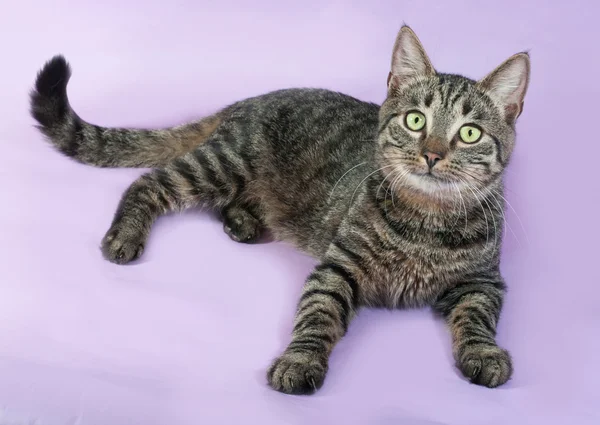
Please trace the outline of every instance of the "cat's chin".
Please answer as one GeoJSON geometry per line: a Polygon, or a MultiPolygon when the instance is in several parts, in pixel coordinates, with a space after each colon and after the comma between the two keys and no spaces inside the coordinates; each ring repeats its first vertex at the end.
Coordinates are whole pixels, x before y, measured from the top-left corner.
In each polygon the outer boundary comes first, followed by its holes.
{"type": "Polygon", "coordinates": [[[425,173],[408,173],[405,178],[405,185],[410,187],[413,189],[423,193],[438,196],[449,195],[456,192],[458,183],[451,182],[446,179],[441,178],[433,174],[425,173]]]}

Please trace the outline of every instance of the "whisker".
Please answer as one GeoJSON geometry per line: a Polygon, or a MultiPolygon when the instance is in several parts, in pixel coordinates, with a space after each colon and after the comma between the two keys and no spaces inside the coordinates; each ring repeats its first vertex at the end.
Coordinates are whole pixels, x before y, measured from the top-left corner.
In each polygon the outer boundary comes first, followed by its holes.
{"type": "Polygon", "coordinates": [[[337,186],[344,177],[353,170],[358,167],[362,165],[364,165],[368,162],[364,162],[354,166],[345,172],[338,180],[335,184],[330,193],[328,200],[328,202],[331,201],[331,198],[337,186]]]}
{"type": "MultiPolygon", "coordinates": [[[[463,169],[458,171],[460,172],[467,175],[479,183],[483,186],[487,185],[485,184],[487,183],[478,178],[474,175],[470,173],[463,169]]],[[[513,193],[517,193],[512,190],[506,187],[504,187],[503,190],[513,193]]],[[[507,169],[503,170],[506,171],[506,170],[507,169]]]]}
{"type": "Polygon", "coordinates": [[[395,182],[399,177],[400,176],[396,176],[392,181],[390,185],[386,190],[385,196],[384,199],[384,203],[386,215],[387,218],[387,196],[389,192],[391,195],[392,203],[395,209],[395,206],[393,196],[393,187],[395,182]]]}
{"type": "Polygon", "coordinates": [[[501,194],[497,192],[494,192],[499,196],[506,202],[513,212],[517,218],[519,222],[524,234],[528,245],[530,242],[526,231],[525,230],[524,226],[519,216],[516,211],[507,199],[501,194]]]}
{"type": "MultiPolygon", "coordinates": [[[[522,230],[528,244],[530,243],[529,239],[522,222],[518,214],[507,199],[503,195],[497,191],[492,191],[491,189],[485,188],[485,190],[493,196],[499,208],[506,226],[510,231],[518,242],[520,246],[522,246],[520,241],[516,234],[508,222],[507,218],[499,201],[495,196],[496,195],[500,196],[509,206],[519,221],[522,230]]],[[[460,170],[458,171],[469,176],[483,185],[484,183],[471,174],[464,170],[460,170]]]]}
{"type": "Polygon", "coordinates": [[[463,169],[459,170],[453,170],[463,175],[469,176],[472,179],[479,183],[483,186],[486,184],[484,181],[472,174],[463,169]]]}
{"type": "Polygon", "coordinates": [[[350,203],[352,203],[354,197],[361,184],[365,182],[369,177],[378,172],[384,169],[395,166],[393,165],[387,165],[376,170],[371,173],[368,174],[357,186],[353,193],[351,198],[350,203]]]}
{"type": "Polygon", "coordinates": [[[494,240],[496,240],[496,235],[498,234],[497,227],[494,215],[491,206],[488,202],[487,198],[483,192],[474,186],[473,185],[473,189],[480,193],[482,196],[483,201],[485,202],[488,208],[493,222],[494,228],[494,240]]]}
{"type": "MultiPolygon", "coordinates": [[[[500,201],[495,197],[494,192],[490,191],[489,192],[492,197],[493,197],[495,202],[499,208],[504,221],[507,227],[513,235],[520,247],[521,246],[522,248],[522,245],[519,239],[512,228],[508,222],[505,214],[501,205],[500,201]]],[[[502,195],[497,194],[500,196],[502,195]]]]}
{"type": "MultiPolygon", "coordinates": [[[[382,180],[378,188],[375,196],[378,198],[379,191],[380,191],[384,183],[387,179],[393,172],[393,169],[391,172],[387,173],[383,179],[382,180]]],[[[384,201],[385,203],[385,200],[384,201]]]]}
{"type": "Polygon", "coordinates": [[[460,179],[460,176],[459,178],[472,193],[474,197],[480,205],[483,213],[484,215],[486,226],[486,245],[488,244],[489,240],[489,226],[487,218],[487,215],[483,206],[483,205],[475,193],[471,188],[471,186],[466,180],[460,179]]]}
{"type": "MultiPolygon", "coordinates": [[[[381,184],[380,184],[376,193],[376,199],[378,198],[378,194],[381,188],[384,183],[393,172],[393,169],[391,172],[387,173],[385,177],[382,180],[381,184]]],[[[386,188],[386,192],[384,198],[384,206],[386,217],[388,216],[387,207],[387,195],[389,188],[390,187],[386,188]]]]}
{"type": "Polygon", "coordinates": [[[406,170],[395,179],[394,180],[391,185],[390,190],[392,202],[393,207],[396,208],[394,200],[394,198],[395,188],[394,190],[395,185],[409,174],[409,170],[406,170]]]}
{"type": "MultiPolygon", "coordinates": [[[[384,206],[386,217],[388,217],[387,204],[387,196],[390,191],[390,189],[392,186],[394,179],[390,185],[390,186],[387,187],[386,190],[384,197],[384,206]]],[[[392,203],[393,201],[393,192],[392,194],[392,203]]]]}
{"type": "Polygon", "coordinates": [[[465,219],[465,226],[464,231],[465,235],[467,233],[468,221],[468,214],[466,206],[466,203],[465,203],[459,188],[458,189],[458,185],[454,182],[452,182],[453,186],[458,194],[462,205],[464,207],[465,219]]]}

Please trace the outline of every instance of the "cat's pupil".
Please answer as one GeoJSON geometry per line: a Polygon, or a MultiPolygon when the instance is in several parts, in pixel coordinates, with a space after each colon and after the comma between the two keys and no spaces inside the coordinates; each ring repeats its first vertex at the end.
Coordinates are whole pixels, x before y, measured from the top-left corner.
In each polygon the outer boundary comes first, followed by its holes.
{"type": "Polygon", "coordinates": [[[415,123],[418,123],[419,121],[419,117],[415,117],[415,123]]]}
{"type": "Polygon", "coordinates": [[[468,133],[469,137],[472,136],[472,130],[468,130],[468,133]]]}

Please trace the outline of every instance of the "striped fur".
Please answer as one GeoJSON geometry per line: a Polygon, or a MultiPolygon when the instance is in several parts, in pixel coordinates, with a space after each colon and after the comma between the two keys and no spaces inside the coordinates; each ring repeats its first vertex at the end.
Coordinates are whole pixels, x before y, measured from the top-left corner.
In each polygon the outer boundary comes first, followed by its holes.
{"type": "Polygon", "coordinates": [[[291,343],[268,370],[268,381],[274,389],[288,393],[311,393],[323,384],[328,367],[328,357],[362,306],[392,308],[432,306],[447,319],[453,338],[453,351],[459,370],[474,383],[494,388],[510,379],[512,368],[509,354],[495,344],[495,335],[505,286],[498,270],[504,207],[502,176],[514,146],[516,119],[520,113],[528,82],[529,60],[525,54],[515,55],[479,83],[457,75],[436,73],[413,31],[403,26],[397,39],[388,86],[388,97],[381,107],[327,90],[309,89],[281,90],[232,104],[215,115],[171,130],[106,129],[83,122],[69,106],[65,89],[71,71],[62,57],[55,58],[40,72],[32,98],[32,112],[42,131],[61,152],[82,162],[100,166],[142,166],[157,167],[134,182],[124,195],[102,244],[104,257],[121,265],[140,257],[155,219],[171,211],[200,206],[222,212],[226,234],[238,242],[254,242],[265,230],[319,259],[320,263],[307,280],[298,306],[291,343]],[[458,136],[462,124],[476,125],[484,132],[478,143],[466,144],[458,136]],[[410,111],[419,111],[427,119],[422,131],[409,130],[405,120],[410,111]],[[432,167],[424,158],[433,151],[442,158],[432,167]]]}
{"type": "Polygon", "coordinates": [[[90,124],[82,120],[72,109],[68,101],[66,89],[72,71],[63,56],[56,56],[46,64],[43,71],[38,76],[35,87],[31,94],[31,113],[40,125],[40,129],[60,152],[81,162],[103,167],[154,167],[162,166],[190,151],[203,142],[220,123],[220,119],[217,114],[192,123],[168,129],[153,130],[114,128],[105,128],[90,124]]]}

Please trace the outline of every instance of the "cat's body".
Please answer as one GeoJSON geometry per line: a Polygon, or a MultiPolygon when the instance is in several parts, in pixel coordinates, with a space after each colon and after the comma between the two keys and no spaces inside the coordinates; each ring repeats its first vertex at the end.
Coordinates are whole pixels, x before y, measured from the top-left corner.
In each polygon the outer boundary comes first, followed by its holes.
{"type": "Polygon", "coordinates": [[[268,229],[276,239],[287,241],[322,261],[307,281],[298,309],[292,343],[269,370],[269,382],[276,390],[292,393],[312,392],[323,383],[329,354],[360,306],[397,308],[431,305],[447,317],[454,337],[454,353],[460,370],[474,382],[492,387],[502,384],[510,377],[512,366],[507,352],[495,346],[495,327],[500,312],[504,284],[498,270],[503,216],[502,172],[514,144],[514,123],[522,105],[514,111],[513,102],[503,111],[497,97],[485,95],[480,84],[466,78],[434,73],[412,30],[402,28],[394,53],[403,50],[393,66],[388,99],[381,107],[338,93],[314,89],[286,89],[238,102],[201,121],[167,130],[105,129],[85,123],[70,109],[65,90],[70,73],[66,62],[58,56],[41,71],[32,99],[32,111],[42,130],[62,152],[81,161],[100,166],[152,166],[157,168],[136,181],[124,196],[102,247],[104,255],[113,262],[126,263],[140,256],[154,220],[166,212],[200,205],[222,211],[225,230],[233,240],[249,242],[258,238],[262,230],[268,229]],[[465,116],[490,132],[470,146],[454,136],[465,116]],[[432,110],[416,117],[429,125],[415,131],[406,128],[409,111],[432,110]]]}

